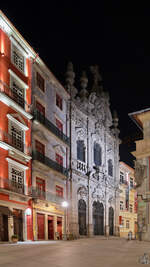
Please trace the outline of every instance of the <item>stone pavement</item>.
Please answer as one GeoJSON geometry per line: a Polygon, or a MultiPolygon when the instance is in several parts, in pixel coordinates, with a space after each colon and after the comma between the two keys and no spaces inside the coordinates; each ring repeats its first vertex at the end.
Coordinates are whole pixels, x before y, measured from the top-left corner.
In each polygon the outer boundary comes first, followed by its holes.
{"type": "Polygon", "coordinates": [[[16,244],[0,244],[0,266],[7,267],[44,267],[48,266],[57,267],[111,267],[131,267],[143,265],[138,262],[139,258],[146,252],[150,257],[150,243],[142,241],[128,241],[124,239],[116,238],[112,238],[108,239],[101,237],[97,237],[95,238],[90,238],[82,239],[71,241],[52,241],[30,242],[20,242],[16,244]]]}

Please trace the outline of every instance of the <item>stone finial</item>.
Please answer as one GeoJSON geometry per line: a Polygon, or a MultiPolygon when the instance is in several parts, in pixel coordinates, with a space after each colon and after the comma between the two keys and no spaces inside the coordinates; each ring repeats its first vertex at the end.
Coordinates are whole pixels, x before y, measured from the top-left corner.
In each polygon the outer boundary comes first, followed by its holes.
{"type": "Polygon", "coordinates": [[[80,77],[81,87],[82,88],[79,94],[80,97],[84,99],[85,97],[86,99],[88,95],[88,91],[86,90],[88,82],[88,79],[85,71],[83,71],[82,74],[81,79],[80,77]]]}
{"type": "Polygon", "coordinates": [[[118,123],[119,119],[118,118],[117,111],[115,109],[113,112],[113,122],[114,128],[117,128],[118,127],[118,123]]]}
{"type": "Polygon", "coordinates": [[[66,80],[66,82],[67,86],[71,86],[71,88],[74,84],[75,78],[75,73],[73,69],[73,65],[72,62],[69,62],[67,66],[67,70],[65,74],[66,80]]]}
{"type": "Polygon", "coordinates": [[[102,77],[99,72],[99,68],[98,65],[94,65],[96,66],[91,66],[90,68],[91,72],[93,75],[93,79],[94,81],[92,89],[92,92],[95,92],[99,95],[103,90],[103,88],[101,84],[102,82],[102,77]]]}
{"type": "Polygon", "coordinates": [[[81,85],[82,90],[83,89],[86,89],[87,88],[88,80],[85,70],[84,72],[83,70],[82,75],[80,79],[81,85]]]}

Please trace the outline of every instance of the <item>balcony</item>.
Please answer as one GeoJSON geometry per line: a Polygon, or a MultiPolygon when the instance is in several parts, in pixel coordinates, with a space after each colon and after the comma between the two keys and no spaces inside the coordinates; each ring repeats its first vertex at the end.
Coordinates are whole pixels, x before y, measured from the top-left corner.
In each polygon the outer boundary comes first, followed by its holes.
{"type": "Polygon", "coordinates": [[[20,184],[7,178],[4,178],[0,177],[0,191],[9,191],[23,195],[31,196],[31,187],[25,186],[24,184],[20,184]]]}
{"type": "Polygon", "coordinates": [[[70,145],[70,138],[68,137],[61,131],[51,122],[40,112],[37,110],[35,110],[33,115],[35,120],[36,120],[42,124],[50,131],[60,139],[68,145],[70,145]]]}
{"type": "Polygon", "coordinates": [[[37,160],[42,163],[51,168],[59,172],[65,176],[69,175],[68,174],[68,170],[62,166],[57,163],[57,162],[52,160],[44,155],[37,151],[33,151],[32,158],[33,156],[33,160],[37,160]]]}
{"type": "Polygon", "coordinates": [[[16,137],[9,134],[1,129],[0,130],[0,142],[2,142],[8,145],[8,150],[10,147],[10,146],[14,148],[16,149],[14,150],[19,150],[19,151],[24,153],[25,154],[30,155],[31,151],[31,147],[27,146],[22,142],[21,141],[21,140],[16,138],[16,137]]]}
{"type": "Polygon", "coordinates": [[[26,118],[31,119],[32,119],[32,115],[30,114],[31,106],[32,105],[27,104],[23,97],[22,97],[15,91],[7,85],[7,84],[0,80],[0,100],[4,102],[6,104],[10,106],[18,112],[21,112],[26,118]]]}
{"type": "Polygon", "coordinates": [[[32,196],[34,199],[38,199],[47,201],[55,203],[61,205],[64,200],[64,198],[62,197],[60,197],[53,193],[49,191],[42,191],[37,189],[39,188],[33,187],[32,188],[32,196]]]}

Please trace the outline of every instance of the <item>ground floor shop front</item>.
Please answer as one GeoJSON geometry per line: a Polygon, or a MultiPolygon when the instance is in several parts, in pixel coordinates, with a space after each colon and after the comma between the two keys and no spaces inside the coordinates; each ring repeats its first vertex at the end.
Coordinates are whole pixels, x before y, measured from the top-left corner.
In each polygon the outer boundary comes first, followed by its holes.
{"type": "Polygon", "coordinates": [[[16,235],[19,241],[29,240],[33,240],[32,233],[32,214],[31,210],[32,209],[27,206],[14,204],[7,202],[9,203],[4,203],[0,204],[0,241],[7,241],[11,242],[13,237],[11,236],[16,235]]]}
{"type": "Polygon", "coordinates": [[[33,228],[34,240],[61,240],[63,236],[64,232],[64,211],[60,209],[54,205],[48,204],[50,205],[45,205],[45,203],[41,201],[41,202],[33,204],[33,228]]]}

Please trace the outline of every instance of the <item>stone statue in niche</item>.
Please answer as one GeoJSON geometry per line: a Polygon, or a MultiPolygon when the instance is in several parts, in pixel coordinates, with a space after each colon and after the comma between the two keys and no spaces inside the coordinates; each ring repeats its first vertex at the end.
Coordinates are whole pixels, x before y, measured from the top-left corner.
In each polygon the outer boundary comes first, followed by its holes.
{"type": "Polygon", "coordinates": [[[144,165],[143,165],[136,160],[135,163],[135,181],[137,185],[138,188],[143,182],[143,181],[146,177],[146,173],[147,167],[144,165]]]}

